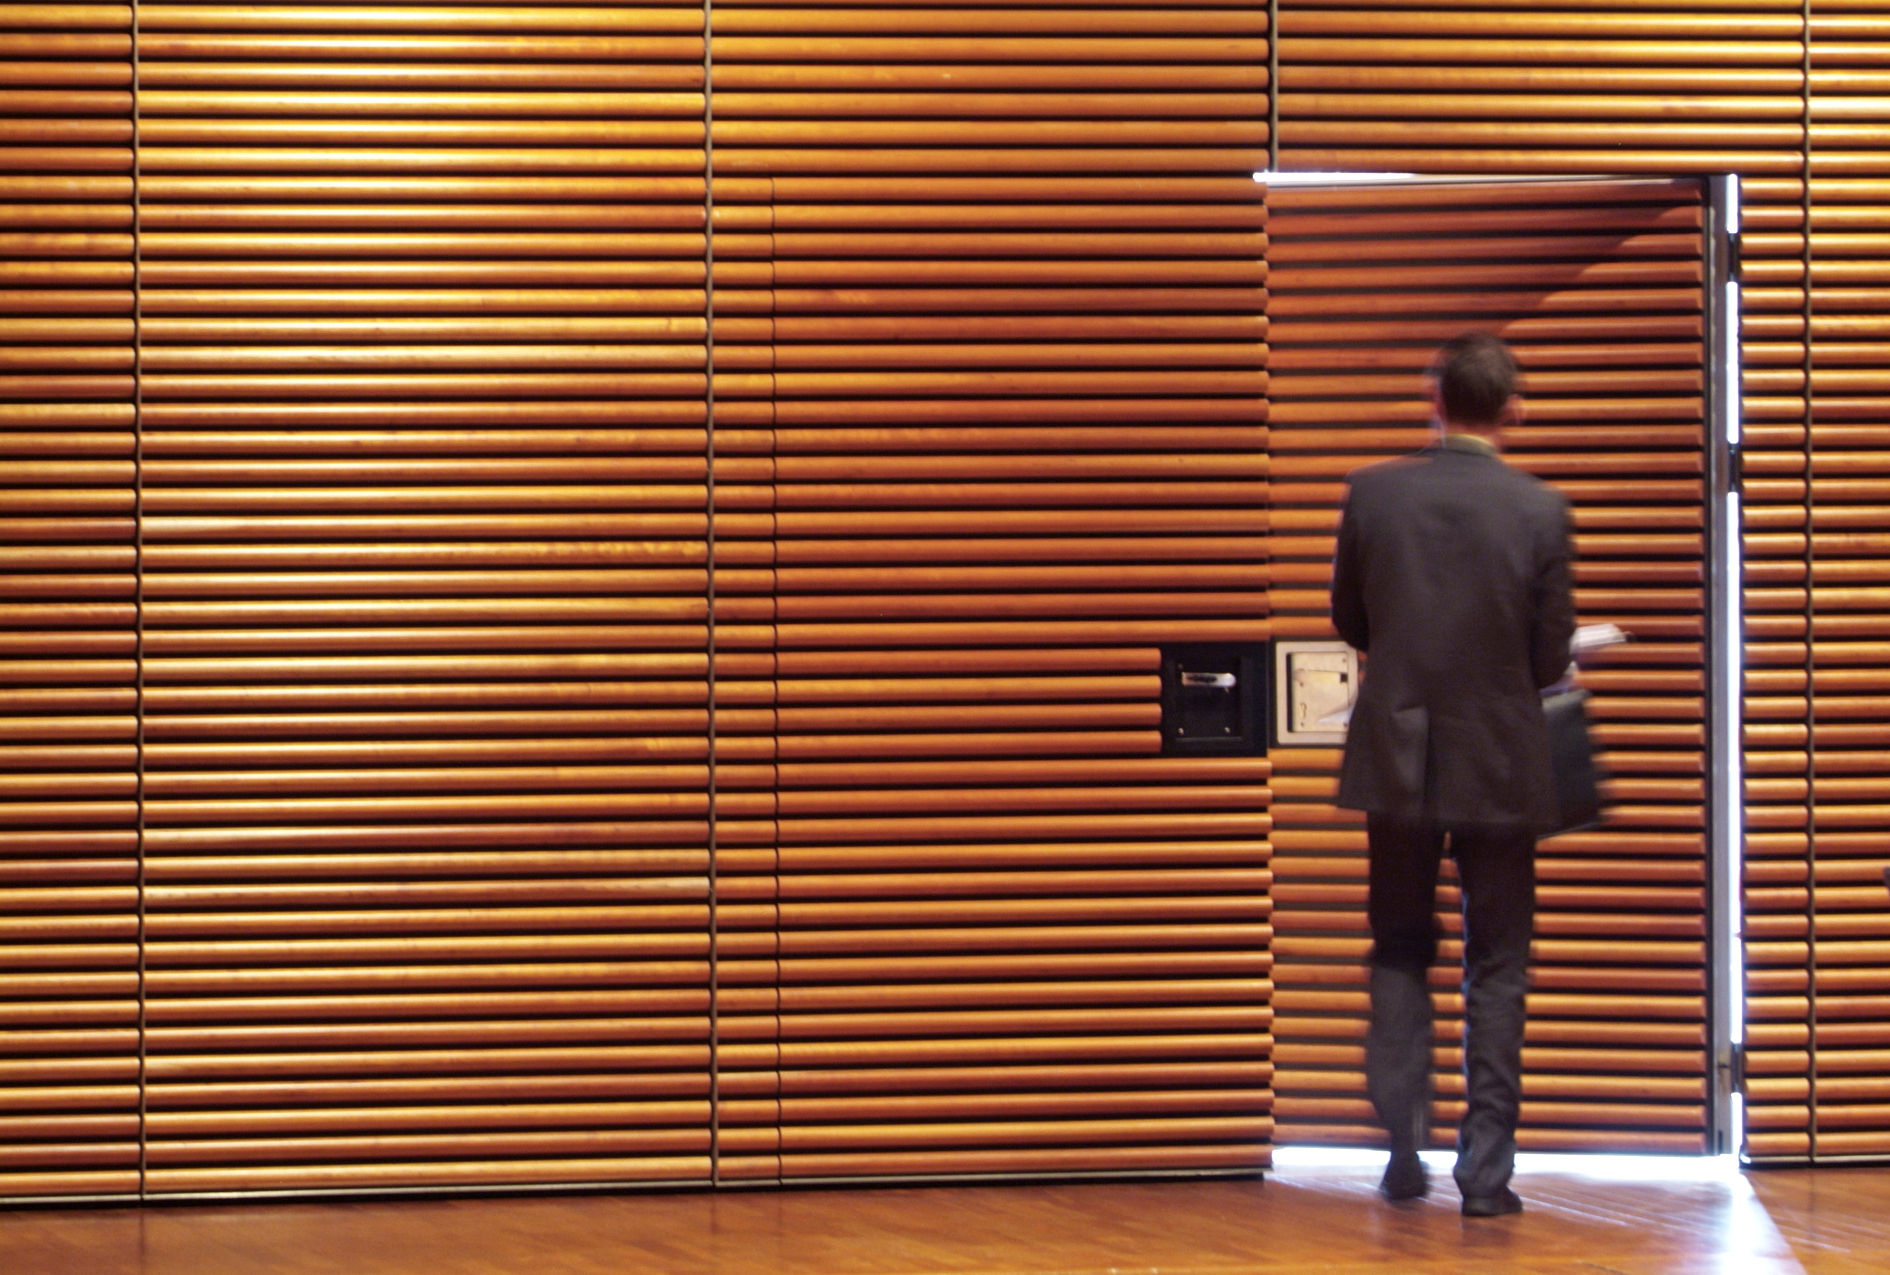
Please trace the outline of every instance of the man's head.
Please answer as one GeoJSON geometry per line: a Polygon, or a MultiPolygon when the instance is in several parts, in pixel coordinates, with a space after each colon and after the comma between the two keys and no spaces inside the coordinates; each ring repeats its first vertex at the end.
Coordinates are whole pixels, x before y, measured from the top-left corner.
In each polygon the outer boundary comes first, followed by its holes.
{"type": "Polygon", "coordinates": [[[1520,419],[1519,369],[1507,347],[1498,337],[1472,332],[1452,339],[1441,347],[1430,366],[1433,394],[1440,423],[1447,429],[1489,434],[1520,419]]]}

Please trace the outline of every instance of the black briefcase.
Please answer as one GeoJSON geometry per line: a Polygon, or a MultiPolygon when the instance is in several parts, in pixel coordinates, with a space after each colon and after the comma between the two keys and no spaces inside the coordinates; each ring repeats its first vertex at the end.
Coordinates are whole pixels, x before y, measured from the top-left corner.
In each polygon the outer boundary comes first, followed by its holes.
{"type": "Polygon", "coordinates": [[[1544,696],[1543,706],[1549,730],[1552,763],[1558,800],[1558,819],[1546,836],[1595,826],[1602,819],[1601,784],[1602,776],[1596,764],[1585,706],[1590,694],[1579,688],[1544,696]]]}

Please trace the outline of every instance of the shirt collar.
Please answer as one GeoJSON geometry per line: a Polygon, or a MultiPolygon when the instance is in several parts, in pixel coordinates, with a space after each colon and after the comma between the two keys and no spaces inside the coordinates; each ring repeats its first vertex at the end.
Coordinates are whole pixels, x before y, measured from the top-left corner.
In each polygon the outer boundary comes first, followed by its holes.
{"type": "Polygon", "coordinates": [[[1476,453],[1494,457],[1499,455],[1497,447],[1486,439],[1476,435],[1465,433],[1445,433],[1440,444],[1444,449],[1476,453]]]}

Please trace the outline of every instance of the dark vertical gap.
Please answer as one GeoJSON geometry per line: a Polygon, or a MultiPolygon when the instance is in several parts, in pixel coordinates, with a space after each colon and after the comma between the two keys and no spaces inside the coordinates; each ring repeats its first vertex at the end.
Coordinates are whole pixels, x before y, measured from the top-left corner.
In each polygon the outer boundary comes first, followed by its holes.
{"type": "Polygon", "coordinates": [[[1818,1077],[1817,814],[1816,658],[1814,585],[1815,581],[1814,396],[1812,197],[1812,0],[1803,0],[1802,95],[1802,241],[1801,252],[1803,340],[1802,351],[1804,454],[1805,561],[1804,601],[1806,698],[1806,817],[1807,1061],[1808,1158],[1815,1163],[1818,1158],[1818,1077]]]}
{"type": "MultiPolygon", "coordinates": [[[[1270,373],[1273,336],[1270,325],[1270,290],[1261,290],[1259,304],[1269,388],[1263,392],[1264,422],[1269,426],[1263,454],[1269,470],[1263,503],[1271,523],[1275,479],[1272,468],[1274,461],[1271,382],[1270,373]]],[[[1278,170],[1277,0],[1269,0],[1270,60],[1269,86],[1271,169],[1278,170]]],[[[1272,826],[1278,799],[1275,795],[1268,800],[1266,811],[1269,820],[1266,899],[1270,915],[1275,895],[1273,882],[1279,869],[1279,854],[1272,826]]],[[[1278,1104],[1277,1065],[1278,1047],[1269,1027],[1265,1089],[1269,1116],[1275,1112],[1278,1104]]],[[[1265,545],[1267,575],[1264,587],[1269,633],[1276,633],[1273,617],[1276,613],[1271,591],[1277,554],[1269,531],[1265,545]]],[[[1262,184],[1258,193],[1263,213],[1263,245],[1271,245],[1271,184],[1262,184]]],[[[1269,1124],[1265,1168],[1277,1174],[1274,1157],[1279,1145],[1277,1116],[1269,1124]]],[[[1263,985],[1268,1023],[1274,1020],[1278,998],[1271,976],[1263,985]]],[[[1263,943],[1270,976],[1276,959],[1274,931],[1269,926],[1263,943]]],[[[1262,713],[1273,713],[1271,701],[1263,701],[1262,713]]],[[[1270,246],[1264,250],[1263,265],[1271,258],[1270,246]]]]}
{"type": "Polygon", "coordinates": [[[719,1102],[719,972],[717,864],[716,633],[714,320],[714,197],[712,0],[704,0],[703,94],[704,98],[704,247],[706,528],[705,533],[706,599],[707,607],[706,646],[707,879],[708,893],[709,1156],[711,1186],[720,1185],[719,1102]]]}
{"type": "Polygon", "coordinates": [[[145,840],[145,708],[143,510],[141,191],[139,3],[135,0],[131,8],[130,54],[131,90],[131,234],[132,347],[134,594],[134,722],[136,830],[137,954],[138,1196],[147,1198],[148,1154],[146,934],[147,894],[145,840]]]}
{"type": "Polygon", "coordinates": [[[1268,34],[1268,81],[1267,85],[1268,105],[1268,170],[1277,172],[1280,167],[1279,129],[1280,125],[1279,94],[1280,59],[1279,54],[1279,0],[1267,0],[1268,34]]]}

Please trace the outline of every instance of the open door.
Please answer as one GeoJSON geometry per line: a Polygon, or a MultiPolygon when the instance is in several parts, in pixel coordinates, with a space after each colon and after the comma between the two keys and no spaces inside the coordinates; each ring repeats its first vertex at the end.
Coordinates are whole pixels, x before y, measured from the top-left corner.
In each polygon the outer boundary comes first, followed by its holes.
{"type": "MultiPolygon", "coordinates": [[[[1350,470],[1424,445],[1429,415],[1421,374],[1438,343],[1466,329],[1490,330],[1510,342],[1526,372],[1527,424],[1506,439],[1509,461],[1562,489],[1572,501],[1578,552],[1576,594],[1581,623],[1615,622],[1636,640],[1593,659],[1585,677],[1614,807],[1602,828],[1545,840],[1539,854],[1539,902],[1520,1143],[1525,1149],[1693,1152],[1726,1149],[1713,936],[1714,887],[1729,870],[1714,852],[1716,698],[1710,681],[1723,656],[1711,619],[1719,504],[1712,479],[1731,407],[1712,368],[1724,306],[1724,182],[1691,180],[1421,181],[1270,187],[1270,429],[1274,630],[1277,636],[1330,636],[1326,592],[1343,478],[1350,470]]],[[[1330,747],[1274,750],[1276,1142],[1367,1145],[1379,1141],[1362,1075],[1367,1008],[1366,846],[1363,818],[1333,805],[1339,751],[1330,747]]],[[[1456,898],[1447,867],[1436,1049],[1439,1145],[1452,1141],[1462,1095],[1456,898]]]]}

